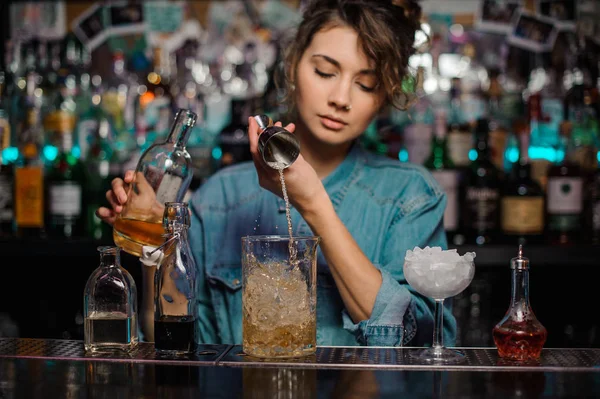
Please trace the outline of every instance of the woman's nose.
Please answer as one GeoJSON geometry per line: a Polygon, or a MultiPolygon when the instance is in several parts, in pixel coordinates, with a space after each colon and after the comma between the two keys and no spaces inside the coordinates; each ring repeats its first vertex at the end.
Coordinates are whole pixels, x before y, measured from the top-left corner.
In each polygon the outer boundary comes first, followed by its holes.
{"type": "Polygon", "coordinates": [[[342,110],[351,110],[351,105],[350,84],[343,81],[339,81],[334,84],[330,92],[328,100],[329,105],[342,110]]]}

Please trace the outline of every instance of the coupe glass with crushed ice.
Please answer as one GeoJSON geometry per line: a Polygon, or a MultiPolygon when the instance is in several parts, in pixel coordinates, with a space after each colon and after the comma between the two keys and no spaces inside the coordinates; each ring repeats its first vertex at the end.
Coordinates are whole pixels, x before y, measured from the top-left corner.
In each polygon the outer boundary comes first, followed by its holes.
{"type": "Polygon", "coordinates": [[[443,250],[439,247],[426,247],[422,249],[416,246],[412,251],[408,250],[405,257],[404,268],[404,275],[407,281],[416,291],[425,296],[433,298],[435,302],[433,341],[432,347],[412,352],[411,356],[425,362],[450,363],[456,363],[464,360],[464,354],[457,350],[443,347],[443,305],[444,299],[458,294],[468,287],[474,277],[475,267],[474,259],[476,255],[473,251],[460,256],[455,249],[449,250],[443,250]]]}
{"type": "Polygon", "coordinates": [[[319,237],[295,237],[270,235],[272,236],[247,236],[242,238],[242,276],[243,282],[242,295],[243,351],[248,355],[263,358],[284,358],[306,356],[316,352],[316,257],[319,237]]]}

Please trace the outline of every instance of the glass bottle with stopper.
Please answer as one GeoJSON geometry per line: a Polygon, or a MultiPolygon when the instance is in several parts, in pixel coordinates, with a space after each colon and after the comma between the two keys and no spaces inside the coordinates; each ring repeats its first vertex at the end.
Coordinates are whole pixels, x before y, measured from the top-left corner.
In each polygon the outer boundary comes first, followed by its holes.
{"type": "Polygon", "coordinates": [[[511,270],[512,274],[511,287],[511,299],[509,308],[503,319],[493,328],[493,338],[498,351],[499,357],[510,360],[519,361],[536,361],[540,357],[543,346],[547,338],[547,330],[537,319],[531,307],[529,299],[529,259],[523,256],[523,246],[519,245],[518,257],[511,259],[511,270]]]}
{"type": "Polygon", "coordinates": [[[164,255],[158,266],[155,276],[154,284],[155,290],[155,307],[154,326],[155,348],[157,352],[171,354],[183,354],[192,353],[196,346],[196,314],[197,310],[196,289],[196,271],[195,262],[188,242],[187,233],[190,226],[190,217],[187,203],[181,202],[167,202],[165,206],[163,224],[165,241],[163,245],[155,250],[162,250],[164,255]]]}
{"type": "Polygon", "coordinates": [[[90,276],[86,284],[84,292],[84,348],[91,353],[119,351],[130,352],[138,345],[137,318],[137,291],[135,282],[130,273],[120,265],[120,248],[111,246],[103,246],[98,248],[100,255],[100,265],[90,276]]]}
{"type": "Polygon", "coordinates": [[[188,110],[180,109],[175,117],[166,140],[152,145],[142,154],[137,164],[133,181],[127,191],[127,201],[114,223],[113,236],[115,244],[130,254],[142,257],[142,245],[158,247],[164,242],[162,220],[165,202],[182,202],[193,177],[192,158],[185,147],[196,121],[198,115],[188,110]]]}
{"type": "Polygon", "coordinates": [[[271,168],[280,170],[288,167],[295,162],[300,152],[300,145],[297,137],[283,127],[275,126],[271,118],[265,115],[258,115],[253,116],[259,127],[258,149],[261,155],[266,164],[271,168]]]}

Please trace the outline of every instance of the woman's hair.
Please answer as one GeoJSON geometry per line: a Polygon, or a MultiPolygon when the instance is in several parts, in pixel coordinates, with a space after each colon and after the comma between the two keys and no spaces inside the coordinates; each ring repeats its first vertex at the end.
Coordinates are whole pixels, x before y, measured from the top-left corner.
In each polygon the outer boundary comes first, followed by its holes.
{"type": "Polygon", "coordinates": [[[298,64],[304,52],[309,46],[315,34],[322,30],[340,26],[350,27],[357,32],[361,46],[367,57],[374,61],[378,84],[384,91],[387,102],[400,109],[406,109],[408,102],[408,94],[403,89],[403,82],[408,74],[408,59],[415,52],[413,47],[415,33],[420,27],[421,7],[413,0],[311,0],[307,5],[293,41],[287,46],[284,56],[284,73],[289,92],[289,99],[293,102],[294,77],[298,64]]]}

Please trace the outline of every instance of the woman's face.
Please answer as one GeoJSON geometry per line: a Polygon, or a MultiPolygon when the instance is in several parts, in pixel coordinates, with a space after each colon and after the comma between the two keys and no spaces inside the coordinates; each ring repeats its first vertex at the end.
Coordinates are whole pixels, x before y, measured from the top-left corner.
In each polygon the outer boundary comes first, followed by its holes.
{"type": "Polygon", "coordinates": [[[362,134],[378,112],[384,97],[377,83],[373,61],[367,58],[359,44],[357,33],[351,27],[339,26],[318,32],[298,62],[295,79],[296,89],[296,103],[301,122],[317,140],[332,145],[347,144],[362,134]]]}

